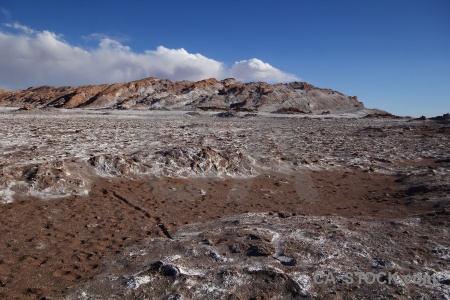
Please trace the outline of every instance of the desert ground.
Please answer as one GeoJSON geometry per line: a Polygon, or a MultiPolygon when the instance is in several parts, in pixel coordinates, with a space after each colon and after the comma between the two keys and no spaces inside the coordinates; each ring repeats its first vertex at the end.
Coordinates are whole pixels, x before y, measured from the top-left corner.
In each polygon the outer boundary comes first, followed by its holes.
{"type": "Polygon", "coordinates": [[[362,114],[288,115],[265,113],[238,113],[217,115],[213,112],[48,109],[21,111],[14,108],[0,108],[0,299],[11,299],[450,299],[450,123],[446,121],[405,118],[364,118],[362,114]],[[386,273],[383,283],[355,277],[350,284],[338,276],[356,272],[386,273]],[[431,276],[431,282],[407,279],[418,274],[431,276]]]}

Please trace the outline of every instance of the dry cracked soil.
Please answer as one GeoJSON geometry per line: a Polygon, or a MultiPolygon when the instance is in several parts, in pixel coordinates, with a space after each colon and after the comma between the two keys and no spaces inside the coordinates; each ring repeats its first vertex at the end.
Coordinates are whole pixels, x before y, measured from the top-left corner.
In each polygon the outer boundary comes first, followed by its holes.
{"type": "Polygon", "coordinates": [[[348,115],[307,116],[241,113],[223,117],[207,112],[197,113],[154,111],[72,110],[39,110],[23,111],[1,109],[0,118],[0,298],[5,299],[450,299],[450,125],[446,122],[406,119],[374,119],[348,115]]]}

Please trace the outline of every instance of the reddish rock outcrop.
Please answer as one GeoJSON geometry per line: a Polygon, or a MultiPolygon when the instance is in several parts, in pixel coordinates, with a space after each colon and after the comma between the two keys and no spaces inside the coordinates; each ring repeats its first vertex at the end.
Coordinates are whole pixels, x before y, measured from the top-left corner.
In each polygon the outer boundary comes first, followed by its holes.
{"type": "Polygon", "coordinates": [[[296,82],[285,84],[270,84],[262,82],[243,83],[231,78],[220,81],[213,78],[195,82],[185,81],[173,82],[167,79],[147,78],[140,80],[124,83],[72,87],[74,86],[54,87],[49,86],[33,87],[18,91],[6,91],[0,90],[0,102],[1,106],[45,108],[49,107],[60,108],[90,108],[135,109],[218,110],[227,110],[285,112],[316,112],[326,110],[344,111],[361,109],[365,106],[355,97],[348,96],[330,89],[321,89],[304,82],[296,82]]]}

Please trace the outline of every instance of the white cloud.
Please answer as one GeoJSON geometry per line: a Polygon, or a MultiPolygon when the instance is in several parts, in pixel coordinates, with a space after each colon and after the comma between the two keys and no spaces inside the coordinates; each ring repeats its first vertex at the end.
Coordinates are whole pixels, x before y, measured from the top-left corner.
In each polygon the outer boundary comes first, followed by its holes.
{"type": "Polygon", "coordinates": [[[249,81],[258,81],[279,82],[283,82],[299,80],[297,76],[290,74],[285,73],[267,63],[255,58],[248,60],[244,60],[237,62],[232,66],[231,71],[232,76],[239,80],[249,81]]]}
{"type": "Polygon", "coordinates": [[[4,23],[3,25],[7,27],[22,31],[28,34],[32,34],[37,32],[36,31],[27,26],[21,24],[17,22],[13,23],[4,23]]]}
{"type": "Polygon", "coordinates": [[[37,31],[19,23],[3,24],[3,25],[21,32],[13,34],[0,31],[0,87],[11,89],[26,88],[30,86],[45,85],[77,85],[122,82],[150,77],[168,78],[172,80],[198,80],[214,77],[220,79],[234,76],[243,81],[262,80],[272,82],[284,82],[298,79],[293,75],[285,73],[257,59],[245,60],[236,63],[229,69],[222,63],[199,54],[192,54],[183,49],[170,49],[160,46],[153,50],[148,50],[141,53],[134,52],[131,48],[112,38],[98,35],[99,43],[95,49],[90,50],[84,49],[71,45],[62,39],[62,36],[48,31],[37,31]]]}

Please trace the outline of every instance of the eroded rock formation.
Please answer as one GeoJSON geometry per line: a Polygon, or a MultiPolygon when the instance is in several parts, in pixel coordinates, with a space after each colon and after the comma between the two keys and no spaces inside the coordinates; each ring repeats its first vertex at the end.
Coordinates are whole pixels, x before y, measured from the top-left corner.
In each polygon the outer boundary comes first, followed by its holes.
{"type": "Polygon", "coordinates": [[[47,86],[31,87],[25,90],[15,91],[8,91],[0,90],[0,106],[24,107],[28,110],[32,108],[84,108],[99,109],[103,108],[122,109],[134,109],[221,110],[284,112],[304,113],[319,112],[325,109],[330,109],[338,111],[353,111],[364,108],[363,104],[355,97],[348,96],[330,89],[321,89],[304,82],[295,82],[287,84],[277,84],[273,85],[262,82],[243,83],[230,78],[220,81],[213,78],[196,82],[185,81],[175,82],[165,79],[148,78],[126,83],[108,84],[76,87],[72,86],[56,87],[47,86]]]}

